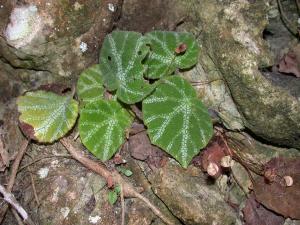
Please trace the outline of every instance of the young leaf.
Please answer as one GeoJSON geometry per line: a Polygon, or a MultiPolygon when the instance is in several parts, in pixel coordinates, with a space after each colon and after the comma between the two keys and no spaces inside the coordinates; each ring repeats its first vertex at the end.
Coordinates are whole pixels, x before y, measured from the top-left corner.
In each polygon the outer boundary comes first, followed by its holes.
{"type": "Polygon", "coordinates": [[[108,200],[111,205],[114,205],[116,202],[118,198],[118,194],[114,191],[109,191],[108,196],[108,200]]]}
{"type": "Polygon", "coordinates": [[[96,101],[102,99],[103,99],[103,95],[104,91],[102,74],[101,73],[99,64],[97,64],[92,66],[85,70],[81,73],[77,83],[77,93],[81,101],[85,104],[96,101]]]}
{"type": "Polygon", "coordinates": [[[117,90],[116,95],[123,103],[132,104],[138,102],[145,98],[154,88],[143,78],[144,68],[142,61],[149,51],[148,43],[147,39],[140,34],[135,32],[115,31],[105,37],[105,39],[100,54],[100,67],[103,74],[105,86],[111,91],[117,90]]]}
{"type": "Polygon", "coordinates": [[[82,142],[87,148],[90,152],[94,154],[97,158],[103,161],[110,159],[118,149],[123,142],[124,142],[126,129],[132,124],[133,118],[117,101],[109,100],[99,100],[99,101],[92,103],[87,104],[81,111],[79,122],[79,131],[82,142]]]}
{"type": "Polygon", "coordinates": [[[120,185],[116,185],[114,188],[114,192],[117,194],[120,194],[121,190],[121,186],[120,185]]]}
{"type": "Polygon", "coordinates": [[[132,176],[133,172],[130,170],[123,167],[117,167],[117,170],[121,173],[128,177],[132,176]]]}
{"type": "Polygon", "coordinates": [[[193,35],[189,33],[184,33],[161,31],[155,31],[145,34],[150,39],[151,43],[151,49],[152,51],[146,61],[148,68],[146,76],[151,79],[155,79],[172,74],[176,68],[185,69],[190,68],[198,62],[199,48],[195,39],[193,35]]]}
{"type": "Polygon", "coordinates": [[[201,148],[205,147],[212,136],[213,130],[211,119],[206,108],[197,97],[195,91],[191,85],[181,77],[176,76],[162,80],[162,82],[156,89],[152,95],[146,98],[143,102],[143,111],[144,121],[148,128],[148,133],[152,143],[160,147],[174,157],[182,166],[186,168],[193,157],[199,152],[201,148]]]}
{"type": "Polygon", "coordinates": [[[21,125],[21,128],[25,134],[27,136],[39,142],[49,143],[53,142],[57,140],[63,136],[72,128],[76,121],[78,114],[78,103],[70,96],[63,96],[50,92],[43,91],[39,91],[31,92],[27,92],[24,96],[20,96],[17,101],[18,110],[20,114],[19,120],[21,125]]]}

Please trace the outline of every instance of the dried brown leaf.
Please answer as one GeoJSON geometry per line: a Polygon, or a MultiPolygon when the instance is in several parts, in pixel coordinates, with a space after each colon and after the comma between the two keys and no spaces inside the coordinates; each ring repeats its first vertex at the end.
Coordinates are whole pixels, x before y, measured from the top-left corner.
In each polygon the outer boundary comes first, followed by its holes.
{"type": "Polygon", "coordinates": [[[292,158],[275,158],[269,161],[265,166],[265,174],[272,174],[271,179],[268,177],[259,177],[255,180],[254,185],[254,191],[256,198],[256,200],[262,204],[266,207],[285,217],[289,217],[295,219],[300,219],[300,158],[290,159],[292,158]],[[290,186],[287,185],[284,177],[289,176],[293,179],[293,184],[290,186]]]}
{"type": "Polygon", "coordinates": [[[167,155],[161,149],[151,144],[149,137],[147,135],[146,130],[141,132],[134,135],[129,138],[129,145],[130,155],[134,158],[139,160],[146,161],[151,168],[155,167],[157,168],[161,167],[165,160],[164,157],[167,155]]]}
{"type": "Polygon", "coordinates": [[[245,225],[280,225],[284,224],[285,218],[269,210],[262,205],[256,201],[254,195],[252,194],[246,201],[245,206],[242,211],[243,211],[244,218],[245,222],[245,225]]]}
{"type": "Polygon", "coordinates": [[[295,75],[296,77],[300,77],[300,45],[297,45],[281,58],[278,65],[278,71],[283,73],[287,73],[295,75]]]}

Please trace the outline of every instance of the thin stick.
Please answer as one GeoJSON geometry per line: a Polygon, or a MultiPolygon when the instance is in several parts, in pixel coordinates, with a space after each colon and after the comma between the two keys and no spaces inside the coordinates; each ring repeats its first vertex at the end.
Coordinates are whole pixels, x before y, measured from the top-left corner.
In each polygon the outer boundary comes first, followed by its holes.
{"type": "Polygon", "coordinates": [[[64,155],[52,155],[44,156],[40,158],[36,159],[33,161],[25,165],[20,168],[19,168],[18,172],[19,172],[25,168],[31,165],[36,163],[37,162],[42,160],[51,158],[56,157],[70,158],[71,156],[72,155],[67,155],[68,154],[64,155]]]}
{"type": "Polygon", "coordinates": [[[25,154],[27,147],[29,143],[30,142],[26,139],[21,143],[21,147],[15,160],[12,166],[12,172],[10,176],[10,179],[7,186],[7,189],[10,193],[12,190],[12,188],[14,184],[18,170],[19,166],[24,154],[25,154]]]}
{"type": "MultiPolygon", "coordinates": [[[[12,171],[8,182],[7,189],[8,192],[11,192],[15,181],[19,166],[22,159],[26,151],[27,147],[29,143],[29,142],[26,138],[21,144],[21,145],[20,149],[12,166],[12,171]]],[[[1,224],[4,218],[8,208],[8,206],[7,204],[2,207],[2,210],[0,214],[0,224],[1,224]]]]}
{"type": "Polygon", "coordinates": [[[29,217],[27,213],[24,209],[18,202],[15,198],[13,194],[7,190],[0,184],[0,192],[3,196],[5,201],[11,205],[16,210],[26,223],[33,225],[34,224],[29,217]]]}
{"type": "Polygon", "coordinates": [[[122,212],[121,217],[121,225],[125,225],[125,203],[124,198],[123,187],[124,186],[120,185],[120,189],[121,205],[122,212]]]}
{"type": "Polygon", "coordinates": [[[155,206],[146,198],[140,194],[138,192],[135,187],[133,187],[131,183],[126,182],[123,178],[116,170],[112,171],[110,171],[106,168],[104,164],[100,164],[84,156],[84,154],[73,146],[72,141],[66,138],[62,138],[60,141],[61,143],[68,151],[73,157],[75,159],[81,163],[87,168],[105,178],[106,179],[111,179],[116,183],[122,186],[124,196],[129,197],[134,197],[138,198],[144,202],[153,212],[156,216],[157,216],[164,222],[169,225],[173,225],[173,224],[166,216],[162,214],[160,210],[155,206]]]}
{"type": "Polygon", "coordinates": [[[40,204],[36,189],[34,179],[31,171],[29,171],[30,174],[32,187],[36,203],[37,203],[37,206],[41,205],[40,204]]]}

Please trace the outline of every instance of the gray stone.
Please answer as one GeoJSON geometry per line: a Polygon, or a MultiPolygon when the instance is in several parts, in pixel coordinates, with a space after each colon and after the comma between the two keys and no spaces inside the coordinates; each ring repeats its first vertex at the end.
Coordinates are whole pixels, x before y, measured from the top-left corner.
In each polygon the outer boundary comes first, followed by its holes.
{"type": "Polygon", "coordinates": [[[172,212],[176,216],[187,225],[209,225],[213,224],[224,225],[236,224],[237,216],[235,213],[224,200],[223,196],[219,193],[217,186],[212,184],[208,184],[208,182],[204,175],[199,170],[194,167],[190,167],[187,171],[183,169],[175,163],[168,163],[167,165],[152,174],[149,179],[152,184],[152,187],[154,191],[162,200],[172,212]]]}
{"type": "Polygon", "coordinates": [[[84,69],[90,65],[97,62],[98,54],[100,46],[105,36],[112,26],[121,1],[117,0],[103,1],[98,0],[78,1],[65,1],[61,0],[49,1],[43,1],[27,0],[22,3],[17,5],[7,1],[2,4],[0,15],[6,15],[5,23],[1,21],[0,25],[0,29],[4,31],[4,35],[0,37],[0,55],[3,60],[15,68],[19,68],[31,70],[48,71],[53,77],[71,77],[78,74],[84,69]],[[116,10],[112,12],[108,7],[108,3],[113,4],[116,10]]]}
{"type": "Polygon", "coordinates": [[[195,1],[194,0],[183,2],[181,7],[185,7],[188,15],[192,15],[194,20],[190,25],[189,31],[194,27],[198,27],[198,21],[201,21],[201,32],[199,39],[203,46],[203,50],[202,54],[207,54],[215,64],[216,70],[221,72],[229,88],[234,101],[242,117],[245,126],[258,136],[272,143],[291,147],[300,148],[300,92],[292,95],[289,91],[275,84],[261,74],[259,69],[273,65],[272,53],[270,54],[268,44],[262,39],[262,33],[268,22],[266,16],[268,9],[268,1],[256,1],[253,3],[245,0],[225,1],[209,0],[195,1]]]}

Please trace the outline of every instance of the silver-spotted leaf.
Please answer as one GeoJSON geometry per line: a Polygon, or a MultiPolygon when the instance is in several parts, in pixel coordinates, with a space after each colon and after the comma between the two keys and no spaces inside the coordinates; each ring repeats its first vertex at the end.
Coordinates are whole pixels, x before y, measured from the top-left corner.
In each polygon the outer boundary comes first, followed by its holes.
{"type": "Polygon", "coordinates": [[[31,92],[27,92],[24,96],[20,96],[17,101],[18,109],[20,115],[19,120],[23,131],[25,135],[39,142],[48,143],[54,142],[66,134],[74,125],[76,121],[78,114],[78,102],[73,99],[72,96],[63,96],[56,94],[52,92],[48,92],[40,90],[40,91],[31,92]]]}
{"type": "Polygon", "coordinates": [[[115,31],[108,35],[107,35],[102,46],[100,54],[100,66],[104,79],[104,83],[108,90],[112,91],[116,91],[117,96],[123,103],[132,104],[138,102],[145,98],[154,88],[142,77],[145,71],[144,66],[142,63],[143,60],[149,52],[149,47],[146,45],[149,44],[148,39],[144,37],[139,33],[126,31],[115,31]]]}
{"type": "Polygon", "coordinates": [[[180,77],[176,76],[172,76],[162,81],[151,96],[147,97],[143,102],[143,112],[144,122],[148,128],[147,132],[148,132],[151,142],[160,147],[174,157],[182,166],[186,168],[194,156],[198,154],[201,148],[205,147],[212,136],[213,132],[213,126],[207,109],[197,97],[194,89],[187,81],[180,77]]]}
{"type": "Polygon", "coordinates": [[[103,99],[104,90],[103,83],[102,73],[101,73],[99,64],[97,64],[92,66],[85,70],[81,73],[77,83],[77,92],[78,96],[83,103],[83,104],[87,104],[87,103],[96,101],[102,99],[103,99]]]}
{"type": "Polygon", "coordinates": [[[116,101],[112,100],[100,100],[93,103],[86,104],[85,108],[81,110],[79,122],[79,131],[82,142],[92,154],[93,154],[99,159],[103,161],[110,159],[116,152],[125,140],[126,129],[129,128],[134,118],[116,101]]]}
{"type": "Polygon", "coordinates": [[[151,52],[148,57],[146,61],[146,65],[148,66],[146,75],[148,78],[155,79],[172,74],[176,68],[182,69],[186,69],[191,67],[198,62],[199,48],[197,42],[192,34],[190,33],[171,32],[165,31],[155,31],[145,34],[150,39],[151,43],[151,52]]]}
{"type": "Polygon", "coordinates": [[[108,194],[108,200],[111,205],[114,205],[116,202],[118,198],[118,194],[114,191],[109,191],[108,194]]]}

